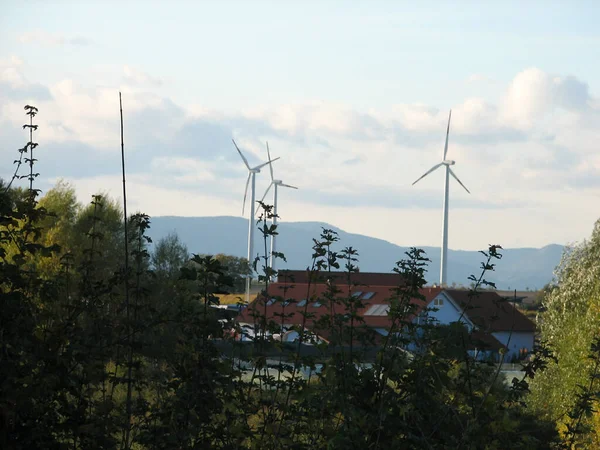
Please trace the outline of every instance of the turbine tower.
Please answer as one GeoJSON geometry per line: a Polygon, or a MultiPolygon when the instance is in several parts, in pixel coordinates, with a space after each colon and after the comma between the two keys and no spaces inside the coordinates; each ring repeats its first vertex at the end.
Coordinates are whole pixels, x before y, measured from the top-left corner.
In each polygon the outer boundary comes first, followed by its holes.
{"type": "MultiPolygon", "coordinates": [[[[250,167],[249,163],[233,139],[232,140],[245,165],[248,170],[248,177],[246,183],[242,211],[242,216],[244,216],[245,206],[250,181],[252,181],[251,192],[251,203],[249,219],[248,238],[248,254],[247,254],[249,265],[252,266],[254,235],[254,223],[253,223],[255,212],[255,177],[257,173],[260,173],[260,169],[278,159],[270,160],[264,163],[254,167],[250,167]]],[[[252,276],[250,272],[246,277],[245,302],[249,303],[251,277],[252,276]]]]}
{"type": "MultiPolygon", "coordinates": [[[[269,147],[267,141],[267,152],[268,154],[271,182],[267,188],[261,200],[262,203],[272,186],[274,188],[273,197],[273,213],[272,224],[277,226],[277,221],[278,187],[283,187],[295,189],[299,189],[297,187],[283,183],[283,181],[278,179],[274,179],[273,168],[271,162],[270,152],[269,147]]],[[[276,235],[271,235],[271,248],[269,260],[269,265],[271,269],[276,270],[275,266],[276,264],[276,258],[273,256],[276,251],[276,235]]]]}
{"type": "Polygon", "coordinates": [[[470,195],[470,192],[454,173],[450,167],[455,164],[455,161],[446,159],[448,148],[449,131],[451,116],[451,109],[450,111],[445,144],[442,162],[434,166],[412,184],[413,185],[440,167],[445,165],[445,183],[443,209],[443,227],[441,252],[440,285],[442,286],[446,286],[447,278],[447,264],[448,242],[448,219],[449,197],[449,176],[452,176],[470,195]]]}

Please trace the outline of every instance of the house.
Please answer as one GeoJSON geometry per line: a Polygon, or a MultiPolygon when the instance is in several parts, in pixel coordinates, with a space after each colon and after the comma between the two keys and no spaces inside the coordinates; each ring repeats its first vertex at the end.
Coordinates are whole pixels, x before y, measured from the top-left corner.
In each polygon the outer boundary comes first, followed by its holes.
{"type": "MultiPolygon", "coordinates": [[[[334,283],[341,291],[340,296],[352,296],[361,300],[363,307],[357,312],[376,342],[388,334],[392,325],[388,313],[390,307],[389,300],[395,288],[403,283],[401,275],[393,273],[372,273],[360,272],[352,274],[352,286],[349,292],[344,273],[336,272],[324,274],[318,282],[311,282],[306,271],[280,271],[277,282],[270,285],[266,297],[259,297],[248,305],[236,319],[249,333],[243,339],[251,340],[255,316],[266,314],[267,319],[282,325],[276,336],[284,342],[293,342],[299,337],[296,328],[304,323],[304,330],[313,333],[315,341],[328,341],[330,336],[327,328],[317,328],[316,324],[324,314],[346,314],[343,305],[335,304],[332,310],[321,301],[330,284],[334,283]],[[304,310],[309,314],[304,318],[304,310]]],[[[472,297],[467,290],[449,289],[437,287],[426,287],[419,290],[423,299],[412,299],[410,303],[414,306],[413,315],[410,319],[418,323],[427,320],[444,325],[461,322],[469,332],[469,351],[477,357],[496,356],[503,348],[507,353],[505,361],[532,351],[534,343],[535,325],[516,308],[493,291],[483,291],[472,297]]]]}
{"type": "MultiPolygon", "coordinates": [[[[324,315],[332,313],[342,315],[347,313],[343,305],[337,304],[332,309],[328,308],[322,300],[328,288],[327,283],[297,283],[291,284],[278,282],[270,285],[266,302],[257,299],[249,304],[237,317],[237,321],[249,331],[245,339],[252,339],[252,329],[256,315],[266,315],[267,320],[282,323],[281,341],[292,342],[298,337],[298,332],[290,328],[304,324],[305,331],[314,331],[316,322],[324,315]],[[276,297],[280,297],[284,301],[276,301],[276,297]],[[304,310],[307,314],[307,318],[304,317],[304,310]]],[[[392,289],[396,286],[374,286],[360,286],[353,288],[351,293],[343,293],[339,295],[351,295],[360,300],[364,306],[359,312],[367,328],[373,332],[376,340],[377,336],[386,336],[391,324],[387,314],[389,307],[389,299],[393,294],[392,289]]],[[[427,302],[441,291],[432,287],[421,290],[427,301],[411,300],[417,311],[422,310],[427,302]]],[[[329,334],[327,329],[319,329],[317,340],[329,341],[329,334]]]]}
{"type": "Polygon", "coordinates": [[[506,349],[505,361],[510,361],[513,357],[517,358],[532,351],[534,346],[535,324],[524,315],[511,303],[494,291],[483,290],[475,296],[471,296],[468,290],[444,289],[427,305],[426,314],[440,323],[445,324],[460,321],[470,330],[476,330],[489,336],[490,343],[497,347],[496,341],[506,349]]]}

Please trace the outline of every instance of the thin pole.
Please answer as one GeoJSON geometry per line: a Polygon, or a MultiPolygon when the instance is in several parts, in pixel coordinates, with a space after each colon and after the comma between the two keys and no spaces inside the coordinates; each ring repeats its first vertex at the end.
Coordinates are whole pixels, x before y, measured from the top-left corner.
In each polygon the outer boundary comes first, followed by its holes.
{"type": "Polygon", "coordinates": [[[443,230],[442,241],[441,256],[440,279],[440,285],[445,288],[447,280],[447,264],[448,242],[448,225],[449,191],[449,167],[450,166],[446,165],[445,178],[444,200],[443,207],[443,230]]]}
{"type": "Polygon", "coordinates": [[[121,136],[121,153],[123,194],[124,216],[124,225],[125,263],[125,299],[127,326],[127,330],[129,345],[128,368],[127,389],[126,412],[126,419],[127,421],[125,431],[124,448],[129,450],[129,446],[131,423],[131,408],[132,386],[132,370],[133,350],[130,317],[129,284],[129,270],[128,237],[126,188],[125,165],[123,128],[123,114],[121,92],[119,92],[121,136]]]}
{"type": "Polygon", "coordinates": [[[33,116],[34,115],[30,114],[30,128],[29,126],[30,138],[29,144],[30,152],[30,174],[29,178],[30,182],[30,187],[29,189],[31,195],[33,191],[33,171],[34,159],[34,155],[33,150],[34,152],[33,139],[33,121],[33,116]]]}
{"type": "Polygon", "coordinates": [[[254,223],[253,223],[255,211],[255,178],[256,172],[251,172],[251,202],[249,222],[248,237],[248,261],[250,266],[250,270],[246,278],[246,287],[245,298],[246,304],[249,304],[251,279],[253,270],[252,269],[253,254],[254,234],[254,223]]]}
{"type": "MultiPolygon", "coordinates": [[[[273,210],[273,214],[272,223],[275,227],[277,224],[277,212],[278,190],[278,184],[274,182],[274,189],[273,210]]],[[[270,262],[270,266],[272,270],[276,270],[276,258],[273,256],[276,251],[276,235],[271,235],[271,249],[270,262]]]]}

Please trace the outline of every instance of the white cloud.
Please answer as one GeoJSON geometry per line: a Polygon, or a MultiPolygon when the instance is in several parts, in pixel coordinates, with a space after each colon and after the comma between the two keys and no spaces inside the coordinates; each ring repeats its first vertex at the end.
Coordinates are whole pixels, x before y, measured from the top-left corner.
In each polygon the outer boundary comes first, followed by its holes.
{"type": "Polygon", "coordinates": [[[12,55],[8,58],[4,59],[0,59],[0,69],[7,67],[19,67],[23,65],[23,60],[17,57],[17,56],[12,55]]]}
{"type": "Polygon", "coordinates": [[[80,36],[67,37],[56,33],[51,33],[41,30],[33,30],[35,31],[25,32],[19,36],[19,41],[23,43],[31,43],[40,44],[46,46],[61,46],[65,45],[82,46],[86,46],[92,44],[92,41],[86,37],[80,36]]]}
{"type": "Polygon", "coordinates": [[[49,89],[45,86],[35,83],[31,83],[24,74],[24,65],[22,60],[15,56],[0,61],[0,117],[14,114],[15,110],[13,102],[18,101],[26,103],[35,99],[45,101],[50,99],[51,95],[49,89]]]}
{"type": "Polygon", "coordinates": [[[161,86],[164,82],[159,78],[150,76],[150,75],[142,71],[127,65],[123,67],[124,76],[126,81],[134,85],[144,85],[161,86]]]}
{"type": "Polygon", "coordinates": [[[501,119],[507,123],[521,129],[530,129],[547,123],[549,116],[566,112],[572,112],[583,113],[591,107],[591,101],[587,84],[582,82],[571,76],[567,77],[552,76],[536,68],[530,68],[519,73],[513,80],[503,101],[501,119]]]}
{"type": "Polygon", "coordinates": [[[483,74],[477,73],[471,75],[467,78],[467,82],[475,84],[476,83],[488,83],[492,81],[493,80],[489,77],[483,74]]]}
{"type": "MultiPolygon", "coordinates": [[[[187,109],[152,91],[154,78],[126,65],[123,86],[97,87],[67,79],[47,87],[52,97],[33,104],[40,107],[38,140],[55,159],[64,154],[60,172],[93,192],[109,182],[108,173],[118,172],[119,126],[118,91],[123,91],[126,148],[133,202],[150,214],[239,214],[246,173],[230,141],[232,136],[254,162],[267,158],[264,143],[268,139],[273,157],[282,157],[274,166],[276,176],[301,189],[285,195],[290,209],[280,211],[286,220],[324,220],[352,231],[367,232],[370,226],[380,231],[378,235],[398,243],[409,244],[401,235],[438,234],[442,176],[436,172],[413,188],[410,183],[441,158],[449,111],[428,104],[400,104],[388,109],[358,111],[347,106],[319,101],[255,108],[232,115],[197,105],[187,109]],[[81,177],[82,163],[88,177],[81,177]]],[[[473,193],[470,197],[453,182],[452,189],[453,220],[463,226],[469,236],[488,231],[471,229],[468,217],[475,212],[493,222],[489,229],[503,238],[506,223],[520,223],[521,217],[549,210],[561,216],[550,231],[538,232],[549,223],[545,221],[522,231],[530,240],[563,241],[583,238],[579,233],[598,215],[583,203],[600,194],[600,166],[596,144],[600,139],[600,101],[591,97],[586,84],[572,77],[559,77],[531,68],[517,74],[501,97],[493,103],[473,96],[453,106],[449,154],[457,162],[456,173],[473,193]],[[565,215],[571,214],[581,222],[570,228],[565,215]]],[[[13,59],[0,63],[0,80],[12,86],[29,86],[21,60],[13,59]]],[[[0,121],[10,121],[19,130],[23,112],[22,99],[6,98],[0,111],[0,121]]],[[[258,178],[257,193],[263,193],[269,181],[266,169],[258,178]]],[[[467,243],[453,238],[453,246],[466,247],[467,243]]],[[[493,240],[511,245],[506,239],[493,240]]]]}

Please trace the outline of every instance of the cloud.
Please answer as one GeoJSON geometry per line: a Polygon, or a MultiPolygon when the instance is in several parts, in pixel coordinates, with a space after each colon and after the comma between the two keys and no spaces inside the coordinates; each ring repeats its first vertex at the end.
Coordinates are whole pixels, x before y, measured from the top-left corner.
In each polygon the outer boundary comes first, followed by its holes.
{"type": "Polygon", "coordinates": [[[134,85],[141,85],[160,86],[163,84],[163,80],[159,78],[150,76],[150,75],[142,71],[127,65],[123,67],[125,81],[134,85]]]}
{"type": "Polygon", "coordinates": [[[62,46],[66,45],[77,46],[87,46],[92,44],[92,41],[86,37],[80,36],[67,37],[59,34],[51,33],[41,30],[36,30],[21,34],[18,38],[20,42],[28,44],[32,43],[47,46],[62,46]]]}
{"type": "Polygon", "coordinates": [[[49,89],[42,84],[29,82],[22,71],[23,61],[16,57],[12,56],[11,58],[0,62],[0,99],[5,102],[12,101],[26,101],[36,100],[45,101],[53,99],[49,89]]]}
{"type": "Polygon", "coordinates": [[[491,78],[483,74],[477,73],[471,75],[467,78],[467,82],[472,84],[479,83],[488,83],[493,81],[491,78]]]}
{"type": "Polygon", "coordinates": [[[19,101],[28,102],[36,100],[41,101],[46,101],[52,99],[52,95],[46,86],[39,84],[14,85],[0,80],[0,99],[3,99],[11,101],[19,101]]]}
{"type": "Polygon", "coordinates": [[[520,129],[530,129],[546,120],[549,115],[561,111],[580,113],[588,111],[592,101],[587,84],[572,76],[563,77],[553,76],[535,68],[530,68],[519,73],[513,80],[508,89],[502,105],[501,120],[520,129]]]}
{"type": "Polygon", "coordinates": [[[342,162],[343,165],[352,165],[359,164],[363,161],[362,158],[358,157],[353,157],[342,162]]]}
{"type": "MultiPolygon", "coordinates": [[[[42,102],[38,118],[39,170],[47,180],[59,177],[88,180],[114,176],[120,172],[120,147],[118,90],[123,92],[127,173],[158,189],[209,195],[226,205],[240,202],[247,173],[230,140],[235,138],[252,165],[266,160],[265,141],[269,141],[272,156],[282,158],[274,164],[276,176],[301,189],[289,195],[306,205],[341,208],[439,209],[442,186],[438,174],[414,187],[409,184],[441,158],[449,111],[422,104],[399,104],[387,109],[356,110],[341,104],[313,101],[228,113],[197,107],[193,110],[155,92],[152,77],[130,68],[122,86],[99,87],[67,79],[48,86],[30,84],[24,75],[24,65],[17,58],[0,63],[0,79],[11,86],[10,95],[4,94],[0,115],[3,126],[20,131],[26,92],[42,102]]],[[[502,97],[494,103],[474,96],[452,106],[449,158],[457,160],[456,173],[473,193],[470,197],[453,183],[451,208],[481,210],[514,210],[552,202],[556,193],[568,189],[597,189],[596,143],[600,138],[600,106],[585,83],[573,77],[560,77],[531,68],[516,75],[502,97]]],[[[257,177],[257,193],[263,193],[270,178],[264,172],[257,177]]],[[[6,148],[20,148],[22,139],[17,139],[6,148]]],[[[180,197],[173,197],[171,207],[179,208],[180,197]]],[[[169,201],[160,206],[169,214],[169,201]]]]}
{"type": "Polygon", "coordinates": [[[8,58],[4,59],[0,59],[0,69],[10,67],[19,67],[23,65],[23,60],[16,56],[12,55],[8,58]]]}
{"type": "MultiPolygon", "coordinates": [[[[334,190],[327,188],[322,189],[306,188],[294,195],[301,201],[314,202],[317,198],[322,203],[334,206],[362,208],[367,207],[378,207],[396,209],[418,208],[423,209],[441,209],[443,197],[443,174],[439,172],[426,182],[427,188],[416,187],[412,189],[392,186],[386,187],[374,185],[361,184],[360,186],[334,190]]],[[[502,209],[507,207],[518,208],[526,206],[528,202],[514,198],[478,198],[469,195],[452,179],[451,188],[453,209],[502,209]]]]}

